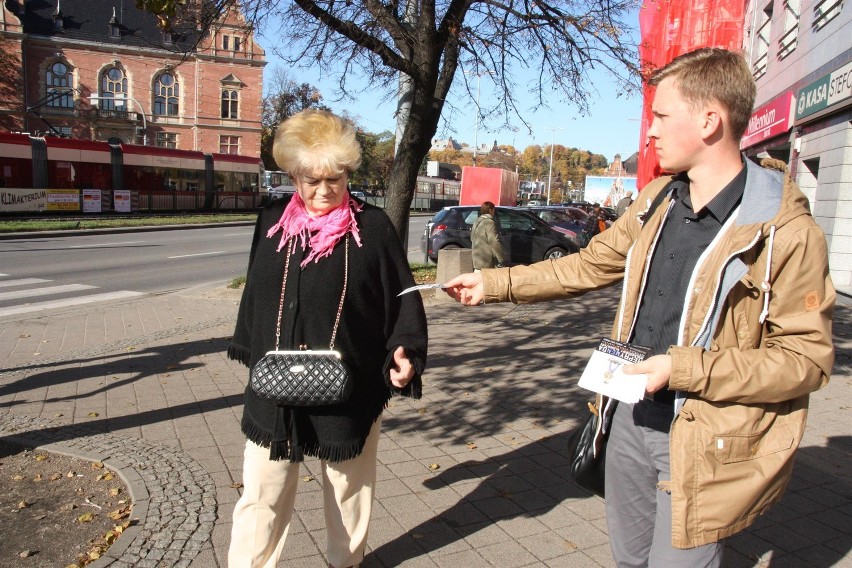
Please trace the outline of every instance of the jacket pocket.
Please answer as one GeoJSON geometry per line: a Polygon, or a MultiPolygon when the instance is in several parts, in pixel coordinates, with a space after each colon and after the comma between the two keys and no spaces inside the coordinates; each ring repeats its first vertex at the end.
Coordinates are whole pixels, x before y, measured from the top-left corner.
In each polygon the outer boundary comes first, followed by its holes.
{"type": "Polygon", "coordinates": [[[723,464],[737,463],[759,458],[768,455],[791,449],[795,442],[795,436],[786,428],[782,428],[778,431],[772,430],[768,432],[746,435],[716,435],[714,440],[716,458],[723,464]]]}

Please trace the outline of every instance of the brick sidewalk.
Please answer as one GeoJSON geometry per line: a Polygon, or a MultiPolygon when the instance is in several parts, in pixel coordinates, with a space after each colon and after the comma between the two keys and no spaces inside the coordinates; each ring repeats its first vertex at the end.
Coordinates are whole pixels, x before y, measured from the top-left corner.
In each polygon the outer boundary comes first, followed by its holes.
{"type": "MultiPolygon", "coordinates": [[[[575,300],[528,306],[496,305],[467,309],[448,302],[429,301],[430,357],[422,400],[394,399],[386,412],[380,445],[377,496],[365,567],[611,566],[602,501],[566,481],[564,447],[568,433],[582,420],[588,395],[576,387],[576,380],[597,339],[608,331],[616,302],[612,289],[575,300]]],[[[238,426],[247,371],[224,356],[240,294],[217,286],[23,319],[5,318],[0,324],[0,433],[108,463],[123,474],[134,494],[137,525],[117,542],[98,566],[225,566],[231,513],[239,493],[243,439],[238,426]]],[[[849,420],[852,341],[852,308],[839,306],[835,320],[837,359],[831,384],[812,397],[810,418],[792,484],[783,500],[750,530],[728,541],[727,566],[852,566],[852,427],[849,420]]],[[[324,527],[317,461],[306,462],[283,566],[324,568],[324,527]]]]}

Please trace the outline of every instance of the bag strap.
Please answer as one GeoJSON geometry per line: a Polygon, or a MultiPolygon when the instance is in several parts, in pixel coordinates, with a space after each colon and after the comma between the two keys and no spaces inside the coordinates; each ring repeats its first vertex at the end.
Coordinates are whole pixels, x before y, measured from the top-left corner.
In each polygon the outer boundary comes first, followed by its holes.
{"type": "MultiPolygon", "coordinates": [[[[276,345],[275,349],[278,350],[280,345],[280,330],[283,311],[284,300],[291,256],[294,251],[295,245],[295,237],[289,243],[282,282],[282,287],[279,305],[278,316],[276,326],[276,345]]],[[[349,236],[347,233],[345,244],[345,264],[343,290],[341,294],[335,321],[329,346],[329,350],[333,350],[341,316],[348,282],[349,250],[349,236]]]]}

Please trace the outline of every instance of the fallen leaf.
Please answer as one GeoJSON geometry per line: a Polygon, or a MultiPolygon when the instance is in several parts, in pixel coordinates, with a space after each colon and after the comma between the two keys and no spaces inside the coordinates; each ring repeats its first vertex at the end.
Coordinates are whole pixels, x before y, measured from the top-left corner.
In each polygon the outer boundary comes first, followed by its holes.
{"type": "Polygon", "coordinates": [[[431,463],[433,464],[429,464],[428,468],[434,471],[440,469],[440,465],[435,463],[431,463]]]}
{"type": "Polygon", "coordinates": [[[419,533],[412,533],[411,536],[412,538],[417,539],[422,539],[423,537],[423,535],[419,533]]]}
{"type": "Polygon", "coordinates": [[[94,514],[90,512],[86,512],[78,517],[77,518],[78,521],[82,523],[89,522],[91,522],[94,518],[94,514]]]}
{"type": "Polygon", "coordinates": [[[305,482],[309,482],[314,480],[314,477],[310,476],[305,476],[301,479],[305,482]]]}
{"type": "Polygon", "coordinates": [[[65,415],[62,413],[55,413],[54,415],[54,419],[55,418],[63,417],[65,415]]]}
{"type": "Polygon", "coordinates": [[[418,408],[418,413],[421,414],[425,414],[427,412],[425,408],[420,408],[419,410],[418,408]]]}
{"type": "Polygon", "coordinates": [[[473,442],[468,442],[467,445],[468,448],[472,450],[475,449],[477,449],[477,445],[473,442]]]}
{"type": "Polygon", "coordinates": [[[17,555],[21,558],[27,558],[33,555],[34,553],[33,551],[29,550],[25,550],[21,552],[17,555]]]}
{"type": "Polygon", "coordinates": [[[101,462],[92,462],[91,464],[91,468],[94,469],[102,469],[105,467],[103,463],[101,462]]]}
{"type": "Polygon", "coordinates": [[[70,478],[72,478],[76,476],[76,473],[73,471],[68,471],[65,475],[65,477],[70,478]]]}
{"type": "Polygon", "coordinates": [[[121,491],[121,489],[119,488],[110,488],[109,491],[108,490],[110,496],[115,497],[119,495],[121,491]]]}
{"type": "Polygon", "coordinates": [[[42,475],[39,473],[34,476],[33,481],[36,482],[42,481],[42,475]]]}
{"type": "Polygon", "coordinates": [[[243,487],[243,484],[239,482],[235,482],[230,485],[233,489],[234,488],[238,489],[243,487]]]}
{"type": "Polygon", "coordinates": [[[49,456],[45,454],[38,454],[33,458],[37,461],[44,461],[50,458],[49,457],[49,456]]]}
{"type": "Polygon", "coordinates": [[[54,475],[53,473],[49,479],[52,481],[55,481],[61,479],[62,475],[58,473],[54,473],[54,475]]]}
{"type": "Polygon", "coordinates": [[[44,514],[33,516],[34,520],[43,520],[48,515],[44,514]]]}
{"type": "Polygon", "coordinates": [[[24,500],[22,500],[17,504],[17,508],[20,509],[24,509],[30,507],[30,503],[29,503],[24,500]]]}
{"type": "Polygon", "coordinates": [[[130,347],[126,347],[125,350],[130,351],[135,350],[135,347],[131,346],[130,347]]]}
{"type": "Polygon", "coordinates": [[[91,412],[86,416],[91,417],[98,417],[99,415],[99,413],[95,412],[91,412]]]}
{"type": "Polygon", "coordinates": [[[21,475],[16,475],[12,477],[12,480],[17,481],[21,481],[25,479],[25,477],[21,475]]]}

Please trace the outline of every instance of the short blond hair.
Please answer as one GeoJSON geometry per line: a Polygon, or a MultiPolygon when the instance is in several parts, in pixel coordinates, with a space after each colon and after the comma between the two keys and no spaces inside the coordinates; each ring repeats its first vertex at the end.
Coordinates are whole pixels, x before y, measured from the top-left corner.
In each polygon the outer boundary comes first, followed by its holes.
{"type": "Polygon", "coordinates": [[[657,86],[666,78],[671,78],[684,98],[694,109],[715,99],[727,110],[728,120],[732,136],[736,141],[741,139],[748,125],[756,96],[756,85],[748,64],[740,53],[718,48],[700,48],[679,56],[663,67],[654,71],[648,80],[648,85],[657,86]]]}
{"type": "Polygon", "coordinates": [[[289,117],[278,126],[273,146],[273,157],[281,169],[294,176],[307,173],[320,172],[327,174],[353,173],[361,164],[361,149],[352,123],[328,111],[312,109],[306,109],[289,117]]]}

